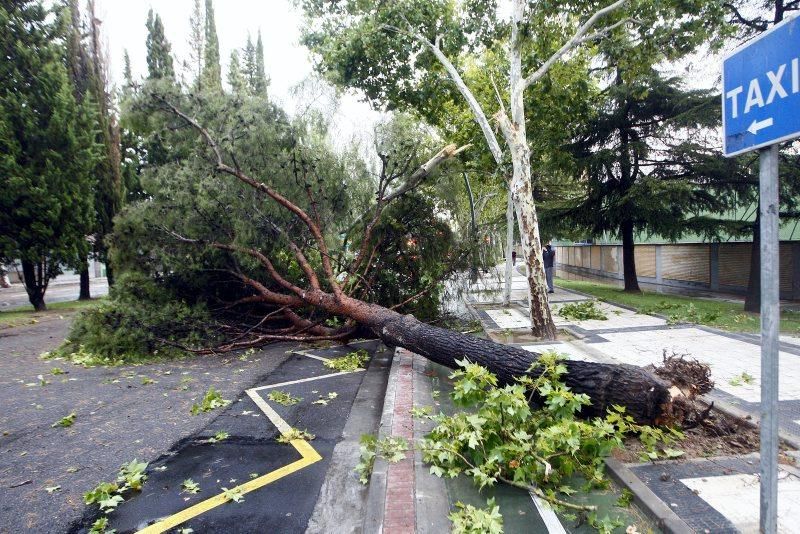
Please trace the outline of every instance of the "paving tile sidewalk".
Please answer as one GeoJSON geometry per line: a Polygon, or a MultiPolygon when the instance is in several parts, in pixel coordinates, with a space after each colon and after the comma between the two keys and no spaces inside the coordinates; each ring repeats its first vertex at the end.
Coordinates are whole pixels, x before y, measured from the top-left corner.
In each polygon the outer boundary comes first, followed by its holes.
{"type": "MultiPolygon", "coordinates": [[[[521,344],[525,349],[538,352],[553,349],[578,359],[643,366],[661,363],[664,354],[685,354],[710,365],[715,386],[707,399],[758,422],[760,410],[760,341],[758,335],[733,333],[696,325],[668,325],[664,319],[638,313],[622,307],[600,303],[609,320],[568,321],[557,315],[558,306],[554,306],[556,325],[575,335],[576,339],[556,342],[521,344]]],[[[696,532],[758,532],[758,454],[653,465],[631,465],[626,467],[696,532]]],[[[780,336],[779,424],[782,435],[792,442],[800,442],[800,339],[792,336],[780,336]]],[[[525,294],[517,289],[524,277],[515,272],[512,308],[504,308],[498,305],[500,284],[494,284],[497,291],[493,296],[487,283],[478,299],[469,299],[486,329],[504,333],[495,337],[502,339],[510,332],[525,332],[528,324],[525,294]]],[[[790,466],[781,466],[779,489],[779,532],[800,532],[800,472],[790,466]]],[[[550,303],[585,300],[590,297],[558,288],[550,303]]]]}

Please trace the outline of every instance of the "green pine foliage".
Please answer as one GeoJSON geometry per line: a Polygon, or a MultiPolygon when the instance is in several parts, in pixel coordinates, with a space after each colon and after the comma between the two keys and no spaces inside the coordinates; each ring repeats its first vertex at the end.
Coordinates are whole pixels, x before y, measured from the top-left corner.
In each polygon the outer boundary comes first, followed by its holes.
{"type": "Polygon", "coordinates": [[[93,224],[93,188],[90,174],[99,152],[94,140],[95,121],[89,103],[78,104],[67,72],[65,54],[68,31],[67,10],[55,12],[54,18],[38,0],[0,4],[0,55],[14,59],[0,61],[0,177],[3,193],[0,197],[0,259],[7,261],[15,258],[22,260],[26,284],[32,304],[38,309],[45,309],[44,296],[49,280],[61,271],[62,266],[80,267],[89,250],[86,238],[93,224]]]}
{"type": "Polygon", "coordinates": [[[691,231],[713,237],[724,223],[704,214],[725,211],[730,207],[727,197],[715,194],[712,183],[736,174],[735,163],[724,160],[709,147],[701,143],[702,133],[716,127],[719,120],[717,97],[706,91],[685,89],[678,79],[665,77],[653,68],[642,74],[628,73],[617,70],[617,82],[603,92],[598,101],[598,113],[584,125],[569,148],[574,158],[575,172],[586,178],[572,195],[547,205],[543,215],[550,223],[576,226],[594,236],[609,232],[624,238],[625,228],[630,228],[630,237],[640,232],[675,239],[691,231]]]}
{"type": "MultiPolygon", "coordinates": [[[[192,130],[164,110],[163,98],[198,120],[220,143],[221,152],[247,174],[266,183],[320,219],[338,265],[346,265],[354,255],[374,204],[374,170],[363,157],[363,148],[353,145],[334,151],[329,140],[330,117],[312,108],[302,119],[293,120],[268,99],[262,38],[248,39],[244,50],[233,54],[228,77],[231,93],[218,90],[219,45],[214,27],[213,5],[206,1],[203,69],[200,84],[187,91],[155,68],[141,86],[123,92],[120,107],[122,171],[127,203],[114,220],[114,232],[109,239],[111,262],[123,277],[106,305],[80,317],[61,352],[78,355],[82,362],[134,361],[151,354],[173,356],[183,347],[218,346],[225,323],[240,325],[267,312],[259,305],[229,308],[225,305],[253,293],[239,278],[243,274],[282,292],[256,259],[204,246],[209,241],[253,247],[269,257],[278,271],[297,284],[307,284],[306,276],[287,246],[287,235],[300,244],[311,237],[292,214],[234,178],[213,172],[211,149],[192,130]]],[[[376,279],[358,289],[357,297],[390,306],[411,299],[400,310],[432,317],[438,314],[441,275],[461,265],[453,249],[457,243],[443,216],[452,199],[440,200],[447,185],[434,185],[432,180],[387,211],[372,233],[376,279]]],[[[391,189],[440,148],[442,142],[421,134],[418,121],[405,117],[383,127],[379,149],[389,172],[396,173],[391,189]]],[[[152,14],[148,23],[148,65],[166,65],[162,53],[169,50],[158,15],[152,14]]],[[[307,257],[318,271],[322,257],[311,249],[307,257]]],[[[348,283],[355,284],[360,278],[353,276],[348,283]]],[[[337,318],[323,317],[331,325],[337,318]]]]}
{"type": "Polygon", "coordinates": [[[111,298],[98,307],[85,310],[74,322],[65,343],[50,355],[69,358],[77,363],[96,364],[134,362],[153,357],[169,358],[184,354],[178,346],[200,346],[213,340],[207,308],[201,303],[186,302],[169,290],[168,284],[157,282],[139,273],[129,271],[121,275],[111,290],[111,298]]]}

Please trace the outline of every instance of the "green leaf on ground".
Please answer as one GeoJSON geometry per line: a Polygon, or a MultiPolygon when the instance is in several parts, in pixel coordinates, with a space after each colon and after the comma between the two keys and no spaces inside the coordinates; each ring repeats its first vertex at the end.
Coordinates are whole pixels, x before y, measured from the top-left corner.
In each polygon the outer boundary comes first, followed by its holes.
{"type": "Polygon", "coordinates": [[[223,399],[220,393],[211,385],[200,403],[194,403],[190,411],[191,415],[196,415],[214,410],[214,409],[221,408],[228,406],[231,402],[230,400],[223,399]]]}
{"type": "Polygon", "coordinates": [[[89,534],[115,534],[117,530],[113,529],[108,529],[108,519],[105,515],[95,521],[92,525],[89,531],[89,534]]]}
{"type": "Polygon", "coordinates": [[[746,372],[743,372],[738,375],[736,375],[729,380],[729,384],[733,386],[740,386],[744,384],[748,385],[753,384],[755,380],[753,376],[746,372]]]}
{"type": "Polygon", "coordinates": [[[324,365],[329,368],[344,372],[350,372],[362,369],[364,365],[369,359],[369,354],[365,349],[360,349],[338,358],[334,358],[324,362],[324,365]]]}
{"type": "Polygon", "coordinates": [[[555,314],[569,320],[607,320],[608,316],[603,310],[599,308],[597,300],[593,299],[584,301],[565,304],[556,310],[553,310],[555,314]]]}
{"type": "Polygon", "coordinates": [[[243,490],[240,488],[226,489],[228,488],[222,487],[223,495],[229,502],[232,501],[238,503],[244,502],[243,490]]]}
{"type": "Polygon", "coordinates": [[[368,484],[373,470],[376,458],[381,457],[391,463],[395,463],[405,458],[405,452],[409,449],[409,445],[406,439],[401,437],[389,437],[378,440],[374,435],[368,434],[363,434],[360,439],[360,460],[354,469],[359,475],[359,479],[362,484],[368,484]]]}
{"type": "Polygon", "coordinates": [[[627,488],[623,488],[621,495],[616,502],[616,507],[628,508],[633,501],[634,495],[632,491],[627,488]]]}
{"type": "Polygon", "coordinates": [[[212,437],[208,438],[207,442],[210,443],[216,443],[222,441],[223,441],[229,437],[229,433],[228,433],[224,431],[219,431],[212,437]]]}
{"type": "Polygon", "coordinates": [[[309,441],[315,439],[315,435],[310,433],[305,430],[300,430],[296,428],[291,428],[288,432],[279,436],[276,441],[283,444],[288,444],[294,440],[302,440],[309,441]]]}
{"type": "Polygon", "coordinates": [[[71,412],[70,414],[64,417],[51,425],[52,428],[61,427],[70,427],[74,424],[76,417],[76,412],[71,412]]]}
{"type": "Polygon", "coordinates": [[[200,492],[200,488],[198,483],[197,483],[191,479],[187,479],[182,482],[181,488],[182,486],[182,491],[188,493],[192,494],[196,494],[200,492]]]}
{"type": "Polygon", "coordinates": [[[117,477],[117,483],[121,484],[120,493],[130,489],[137,491],[141,490],[142,485],[147,479],[145,472],[148,464],[143,462],[139,462],[135,459],[130,462],[122,465],[117,477]]]}
{"type": "Polygon", "coordinates": [[[269,400],[275,402],[284,406],[289,406],[297,404],[303,400],[301,397],[295,397],[288,393],[281,390],[273,390],[267,395],[269,400]]]}
{"type": "Polygon", "coordinates": [[[468,504],[466,505],[459,501],[455,503],[457,510],[451,513],[448,517],[452,523],[451,533],[456,534],[503,534],[503,518],[499,511],[499,507],[495,503],[495,498],[487,500],[487,507],[481,509],[468,504]]]}

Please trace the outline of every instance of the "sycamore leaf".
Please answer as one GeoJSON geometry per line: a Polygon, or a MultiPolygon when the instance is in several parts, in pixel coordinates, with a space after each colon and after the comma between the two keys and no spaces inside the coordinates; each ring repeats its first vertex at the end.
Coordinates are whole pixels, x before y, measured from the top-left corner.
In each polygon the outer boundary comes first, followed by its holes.
{"type": "Polygon", "coordinates": [[[118,505],[124,501],[123,497],[119,495],[112,495],[107,498],[100,501],[99,504],[100,509],[106,511],[115,509],[118,505]]]}

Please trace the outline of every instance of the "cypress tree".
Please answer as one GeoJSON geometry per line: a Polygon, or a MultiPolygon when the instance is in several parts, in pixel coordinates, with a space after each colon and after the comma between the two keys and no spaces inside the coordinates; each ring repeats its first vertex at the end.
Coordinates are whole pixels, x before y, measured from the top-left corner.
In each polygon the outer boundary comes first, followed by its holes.
{"type": "Polygon", "coordinates": [[[204,14],[201,0],[194,0],[193,7],[189,22],[190,28],[188,40],[189,48],[189,62],[190,70],[194,79],[194,87],[200,86],[203,69],[205,38],[204,14]]]}
{"type": "Polygon", "coordinates": [[[258,33],[256,48],[256,64],[255,77],[253,89],[255,95],[266,95],[268,83],[265,73],[264,56],[263,44],[260,29],[258,33]]]}
{"type": "MultiPolygon", "coordinates": [[[[91,61],[83,40],[85,30],[82,23],[78,0],[70,0],[68,17],[69,21],[69,30],[66,49],[66,55],[68,71],[72,84],[73,93],[77,102],[82,104],[87,98],[91,98],[91,61]]],[[[82,261],[79,271],[80,279],[79,300],[87,300],[91,299],[89,268],[88,257],[82,261]]]]}
{"type": "Polygon", "coordinates": [[[21,259],[24,282],[30,301],[36,310],[46,310],[44,297],[49,281],[61,271],[62,266],[80,267],[89,249],[86,237],[93,223],[93,198],[91,173],[96,157],[90,118],[91,111],[86,102],[78,104],[69,79],[65,54],[69,37],[69,24],[63,11],[53,23],[39,0],[20,0],[12,3],[0,2],[0,55],[11,60],[0,62],[0,179],[4,193],[0,198],[0,258],[6,260],[21,259]]]}
{"type": "Polygon", "coordinates": [[[205,11],[205,46],[202,85],[203,89],[208,91],[222,93],[220,56],[219,47],[219,43],[216,30],[213,5],[211,0],[206,0],[205,11]]]}
{"type": "MultiPolygon", "coordinates": [[[[96,11],[95,0],[87,0],[89,26],[89,53],[91,61],[90,81],[92,94],[97,107],[97,123],[99,127],[97,141],[104,149],[102,158],[99,159],[94,172],[96,179],[95,210],[96,215],[95,240],[95,250],[98,258],[106,264],[106,270],[109,286],[114,284],[113,270],[109,257],[105,238],[113,232],[113,219],[121,208],[123,194],[120,161],[120,136],[118,124],[112,110],[111,96],[106,87],[107,73],[106,59],[102,51],[102,40],[100,34],[100,21],[96,11]]],[[[171,58],[167,53],[168,64],[171,69],[171,58]]]]}
{"type": "Polygon", "coordinates": [[[91,65],[87,50],[83,42],[83,34],[86,32],[82,26],[78,0],[70,0],[69,7],[69,21],[70,25],[67,43],[67,63],[74,90],[74,94],[78,102],[82,102],[89,90],[91,65]]]}
{"type": "Polygon", "coordinates": [[[123,55],[123,76],[125,84],[124,87],[129,88],[133,86],[133,79],[130,60],[129,55],[126,48],[123,55]]]}
{"type": "Polygon", "coordinates": [[[243,68],[250,92],[254,93],[256,89],[256,56],[255,47],[253,44],[251,37],[248,32],[247,42],[244,51],[244,66],[243,68]]]}
{"type": "Polygon", "coordinates": [[[229,65],[228,78],[228,83],[234,95],[239,95],[246,94],[248,89],[248,85],[245,77],[243,73],[239,58],[239,54],[237,50],[234,50],[231,54],[229,65]]]}
{"type": "Polygon", "coordinates": [[[159,15],[153,13],[153,9],[149,9],[146,25],[148,32],[146,44],[147,54],[148,75],[149,79],[166,79],[174,81],[175,75],[172,56],[171,55],[171,46],[165,36],[163,24],[159,15]]]}

